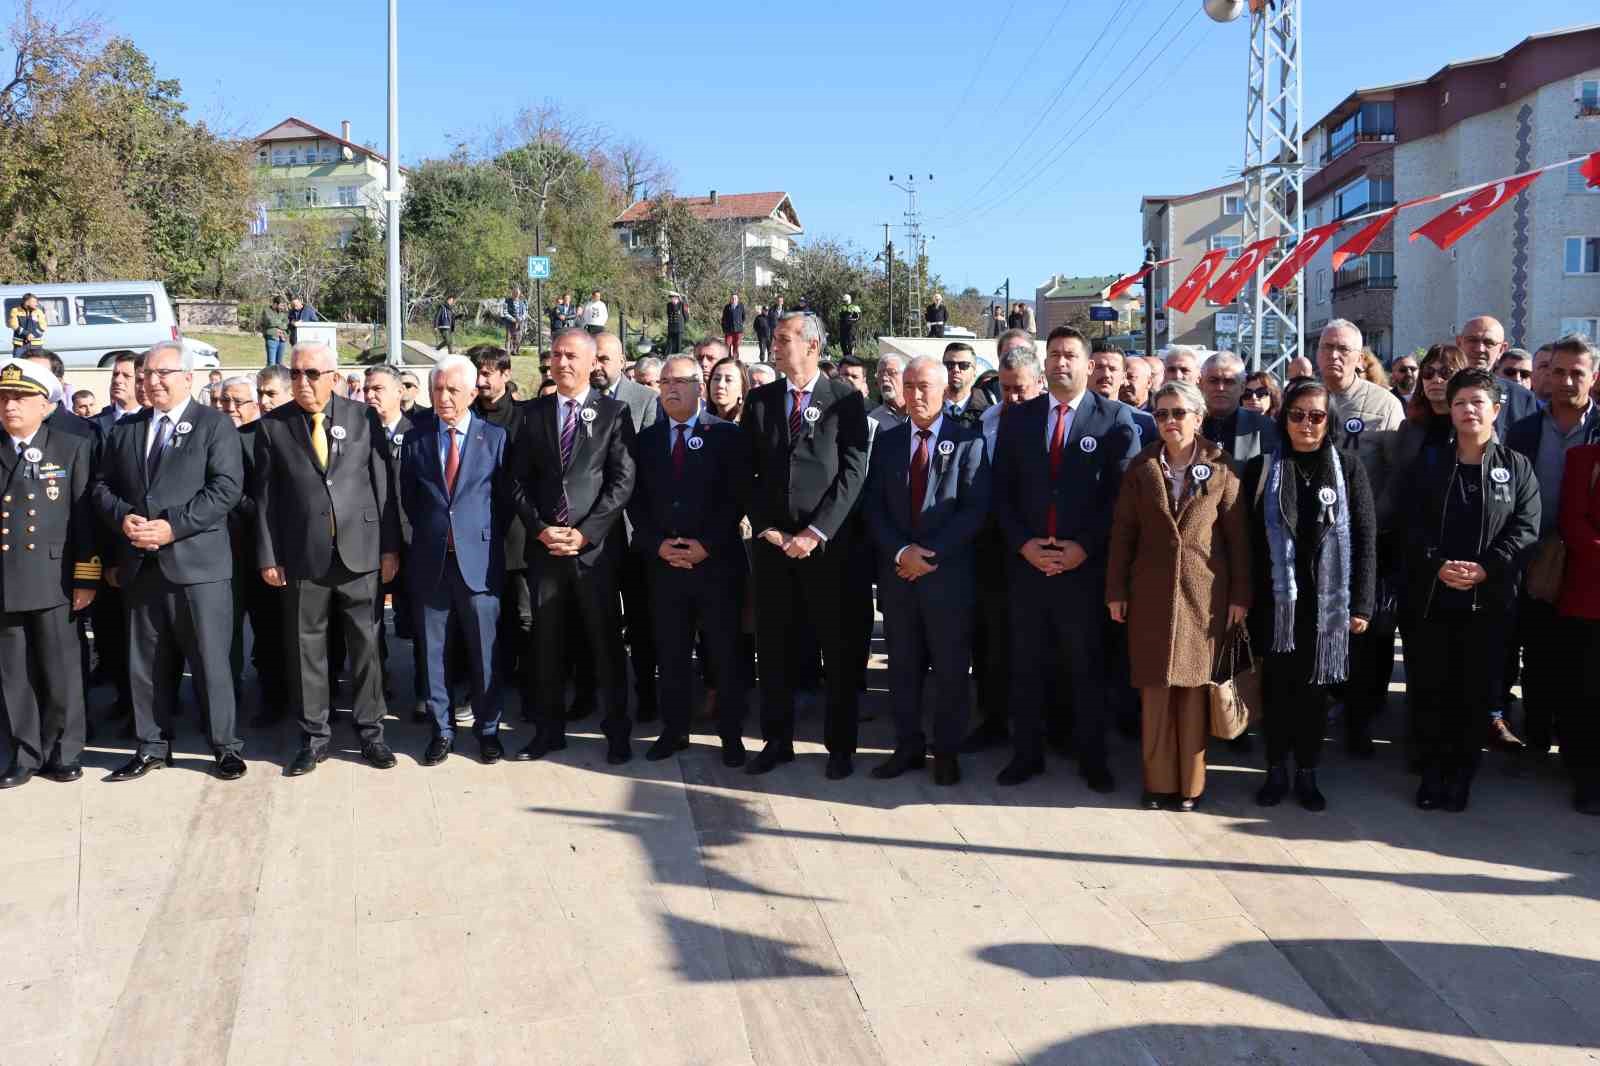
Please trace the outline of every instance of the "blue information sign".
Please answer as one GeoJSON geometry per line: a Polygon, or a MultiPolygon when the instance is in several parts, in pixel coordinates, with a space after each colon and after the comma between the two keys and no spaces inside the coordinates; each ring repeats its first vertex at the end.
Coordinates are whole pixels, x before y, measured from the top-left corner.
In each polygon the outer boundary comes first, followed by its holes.
{"type": "Polygon", "coordinates": [[[551,275],[551,259],[546,256],[529,256],[527,260],[527,275],[530,280],[548,280],[551,275]]]}

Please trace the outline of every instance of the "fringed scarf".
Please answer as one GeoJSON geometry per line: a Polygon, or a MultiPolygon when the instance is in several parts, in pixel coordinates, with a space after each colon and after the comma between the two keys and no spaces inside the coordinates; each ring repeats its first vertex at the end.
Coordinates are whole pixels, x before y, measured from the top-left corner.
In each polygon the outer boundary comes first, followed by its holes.
{"type": "Polygon", "coordinates": [[[1324,685],[1346,680],[1349,645],[1351,559],[1349,513],[1345,480],[1337,449],[1324,445],[1314,484],[1304,489],[1298,483],[1293,460],[1282,450],[1268,460],[1265,515],[1274,602],[1273,652],[1283,653],[1295,651],[1296,575],[1298,492],[1316,490],[1322,503],[1317,531],[1310,531],[1310,549],[1316,553],[1313,568],[1317,613],[1316,653],[1312,684],[1324,685]]]}

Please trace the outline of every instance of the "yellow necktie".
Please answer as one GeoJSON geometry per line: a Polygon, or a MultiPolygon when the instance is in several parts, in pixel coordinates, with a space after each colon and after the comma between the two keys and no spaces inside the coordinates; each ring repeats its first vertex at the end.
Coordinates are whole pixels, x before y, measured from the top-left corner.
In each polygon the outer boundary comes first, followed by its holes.
{"type": "Polygon", "coordinates": [[[324,427],[325,412],[317,412],[312,414],[311,442],[314,454],[322,468],[326,470],[328,465],[329,455],[327,439],[324,427]]]}

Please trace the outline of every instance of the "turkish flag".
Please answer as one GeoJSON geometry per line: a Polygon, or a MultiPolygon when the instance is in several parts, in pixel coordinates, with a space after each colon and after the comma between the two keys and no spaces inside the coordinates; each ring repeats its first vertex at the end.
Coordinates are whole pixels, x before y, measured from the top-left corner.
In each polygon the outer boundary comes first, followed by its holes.
{"type": "Polygon", "coordinates": [[[1109,300],[1116,299],[1141,280],[1157,267],[1177,261],[1174,257],[1153,262],[1144,266],[1136,273],[1120,278],[1107,288],[1103,300],[1109,300]]]}
{"type": "Polygon", "coordinates": [[[1443,250],[1449,249],[1454,243],[1537,179],[1541,172],[1535,172],[1501,180],[1471,195],[1417,229],[1410,236],[1411,242],[1425,236],[1443,250]]]}
{"type": "Polygon", "coordinates": [[[1334,222],[1309,230],[1295,247],[1274,269],[1265,280],[1264,284],[1268,290],[1283,288],[1297,275],[1317,252],[1332,239],[1334,234],[1341,228],[1341,223],[1334,222]]]}
{"type": "Polygon", "coordinates": [[[1600,188],[1600,152],[1594,152],[1580,166],[1580,174],[1585,177],[1587,186],[1600,188]]]}
{"type": "Polygon", "coordinates": [[[1241,254],[1219,278],[1206,294],[1208,299],[1219,304],[1232,303],[1238,294],[1253,276],[1267,254],[1279,241],[1278,236],[1263,239],[1246,246],[1241,254]]]}
{"type": "Polygon", "coordinates": [[[1367,224],[1349,240],[1334,251],[1332,255],[1332,269],[1337,272],[1348,259],[1364,254],[1376,240],[1381,233],[1397,215],[1401,205],[1388,209],[1367,224]]]}
{"type": "Polygon", "coordinates": [[[1217,249],[1205,253],[1198,264],[1177,288],[1167,302],[1167,307],[1186,314],[1205,289],[1217,267],[1226,256],[1226,249],[1217,249]]]}

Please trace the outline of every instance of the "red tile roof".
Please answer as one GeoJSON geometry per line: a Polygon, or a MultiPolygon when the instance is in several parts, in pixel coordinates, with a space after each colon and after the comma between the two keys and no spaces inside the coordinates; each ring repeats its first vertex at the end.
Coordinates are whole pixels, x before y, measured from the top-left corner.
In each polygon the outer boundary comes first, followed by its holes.
{"type": "MultiPolygon", "coordinates": [[[[733,221],[769,218],[776,214],[797,227],[801,225],[786,192],[776,191],[742,194],[718,194],[715,204],[710,197],[677,197],[696,217],[704,221],[733,221]]],[[[614,221],[614,225],[640,222],[648,218],[652,200],[640,200],[631,205],[614,221]]]]}
{"type": "Polygon", "coordinates": [[[348,141],[337,135],[322,129],[298,117],[289,116],[253,139],[258,143],[285,140],[302,140],[313,137],[332,141],[361,154],[368,155],[381,162],[387,163],[387,157],[373,149],[348,141]],[[302,131],[293,130],[292,126],[302,127],[302,131]]]}

